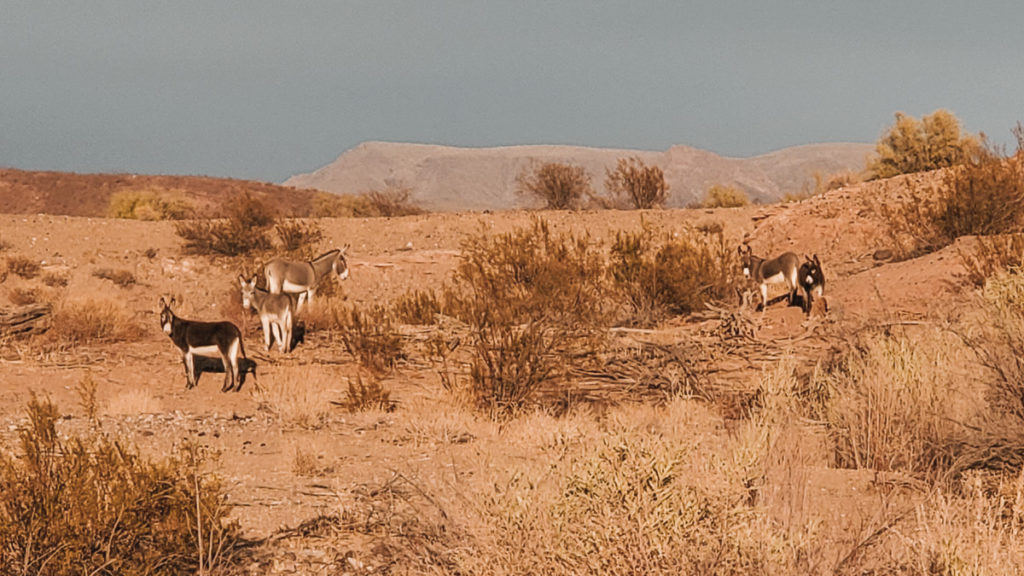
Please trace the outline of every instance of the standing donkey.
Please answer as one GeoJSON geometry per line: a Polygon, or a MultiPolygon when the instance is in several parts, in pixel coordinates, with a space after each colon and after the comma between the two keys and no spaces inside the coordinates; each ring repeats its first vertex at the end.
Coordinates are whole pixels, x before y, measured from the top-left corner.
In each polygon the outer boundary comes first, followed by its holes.
{"type": "Polygon", "coordinates": [[[273,294],[289,293],[299,295],[297,311],[301,309],[303,301],[311,302],[316,289],[325,278],[332,273],[337,276],[339,282],[348,278],[349,272],[345,255],[348,245],[343,248],[332,250],[310,261],[294,261],[277,258],[265,264],[264,272],[269,292],[273,294]]]}
{"type": "Polygon", "coordinates": [[[283,353],[289,352],[291,348],[294,320],[294,296],[286,293],[278,294],[273,294],[257,287],[255,274],[249,281],[240,275],[238,279],[240,284],[243,309],[255,311],[259,315],[264,335],[264,339],[267,351],[271,348],[273,339],[277,338],[279,350],[283,353]]]}
{"type": "Polygon", "coordinates": [[[173,296],[168,304],[161,296],[159,303],[160,309],[160,323],[163,330],[182,353],[187,377],[187,390],[195,387],[198,381],[196,357],[209,358],[218,358],[222,359],[225,376],[222,392],[241,389],[243,379],[240,372],[240,358],[253,366],[252,362],[247,359],[240,330],[231,322],[203,322],[178,318],[170,308],[176,304],[173,296]]]}
{"type": "Polygon", "coordinates": [[[753,280],[759,287],[762,302],[759,309],[763,311],[768,306],[767,284],[785,283],[788,290],[787,300],[791,306],[799,286],[798,279],[799,258],[794,252],[786,252],[775,258],[767,260],[753,255],[750,245],[743,244],[738,249],[745,278],[753,280]]]}
{"type": "Polygon", "coordinates": [[[824,292],[825,280],[820,261],[815,253],[812,258],[805,256],[805,262],[800,266],[798,274],[800,283],[804,290],[804,312],[810,316],[814,297],[821,298],[827,312],[827,301],[823,296],[824,292]]]}

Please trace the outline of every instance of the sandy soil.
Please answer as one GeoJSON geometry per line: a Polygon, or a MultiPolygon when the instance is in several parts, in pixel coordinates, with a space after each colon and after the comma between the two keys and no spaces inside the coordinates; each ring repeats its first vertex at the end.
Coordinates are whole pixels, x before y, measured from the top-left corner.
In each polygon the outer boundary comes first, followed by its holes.
{"type": "MultiPolygon", "coordinates": [[[[197,388],[187,391],[178,352],[158,327],[156,307],[160,295],[175,295],[183,301],[178,314],[195,319],[241,318],[232,298],[240,271],[228,262],[184,255],[172,224],[46,215],[0,215],[0,259],[16,254],[41,262],[43,273],[66,277],[67,287],[48,287],[39,280],[9,275],[0,286],[0,309],[11,307],[14,290],[34,290],[40,299],[57,301],[114,300],[146,330],[136,343],[81,347],[42,354],[15,340],[0,345],[0,441],[13,447],[26,402],[32,393],[50,395],[68,416],[64,424],[69,431],[86,426],[78,390],[85,377],[97,382],[104,430],[123,434],[147,454],[160,454],[186,438],[203,444],[216,456],[216,468],[226,478],[245,533],[258,538],[354,502],[359,487],[383,483],[396,475],[448,482],[483,462],[499,471],[537,457],[522,446],[505,442],[497,424],[464,415],[445,394],[434,367],[422,361],[409,361],[383,380],[399,407],[394,413],[348,413],[329,402],[344,400],[350,382],[360,371],[339,343],[314,333],[290,355],[264,351],[254,321],[246,332],[246,349],[260,364],[258,382],[267,389],[293,382],[289,394],[322,407],[324,421],[315,429],[304,428],[265,408],[250,382],[241,393],[220,393],[220,374],[206,374],[197,388]],[[137,283],[124,289],[93,274],[101,268],[131,270],[137,283]],[[296,463],[302,454],[313,458],[312,470],[300,472],[296,463]]],[[[874,218],[855,191],[841,190],[799,204],[722,210],[550,213],[540,215],[557,231],[585,232],[607,247],[616,231],[647,225],[673,232],[687,224],[721,222],[734,242],[746,237],[758,254],[789,250],[821,256],[827,278],[828,314],[817,308],[811,322],[796,308],[777,303],[762,316],[757,338],[767,342],[792,339],[788,347],[812,359],[829,350],[828,336],[874,321],[913,319],[956,306],[964,296],[963,270],[953,248],[919,260],[897,263],[875,260],[871,254],[887,247],[874,218]],[[813,338],[797,338],[828,324],[813,338]]],[[[326,236],[324,247],[349,245],[351,276],[334,297],[362,304],[385,301],[414,288],[440,286],[457,263],[461,239],[474,232],[499,233],[529,224],[536,212],[430,214],[390,219],[342,219],[318,221],[326,236]]],[[[809,498],[840,530],[863,523],[853,502],[877,497],[877,476],[821,466],[807,474],[809,498]]],[[[686,329],[679,322],[665,330],[686,329]]]]}

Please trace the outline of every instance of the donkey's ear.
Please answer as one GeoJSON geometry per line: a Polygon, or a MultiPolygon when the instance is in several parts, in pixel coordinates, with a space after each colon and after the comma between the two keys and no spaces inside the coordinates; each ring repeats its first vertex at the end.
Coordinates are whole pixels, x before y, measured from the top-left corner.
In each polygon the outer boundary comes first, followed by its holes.
{"type": "Polygon", "coordinates": [[[172,307],[176,305],[177,304],[176,299],[173,295],[168,303],[168,307],[172,307]]]}
{"type": "Polygon", "coordinates": [[[244,275],[240,274],[239,274],[238,278],[239,284],[243,286],[245,285],[247,281],[244,275]]]}
{"type": "Polygon", "coordinates": [[[350,247],[350,244],[346,243],[340,250],[341,255],[345,255],[347,251],[350,247]]]}
{"type": "Polygon", "coordinates": [[[164,298],[161,296],[159,300],[158,306],[162,309],[167,307],[167,304],[164,298]]]}
{"type": "Polygon", "coordinates": [[[820,261],[817,254],[814,254],[813,257],[813,262],[819,266],[820,268],[820,261]]]}

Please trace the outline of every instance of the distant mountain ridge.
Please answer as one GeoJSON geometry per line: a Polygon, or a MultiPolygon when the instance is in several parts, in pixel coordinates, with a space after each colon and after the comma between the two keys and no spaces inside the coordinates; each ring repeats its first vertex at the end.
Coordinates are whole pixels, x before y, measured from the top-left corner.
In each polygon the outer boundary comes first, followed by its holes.
{"type": "Polygon", "coordinates": [[[286,186],[317,189],[338,194],[357,194],[390,186],[406,186],[412,189],[412,201],[427,210],[446,211],[519,208],[531,206],[531,199],[516,194],[516,176],[534,163],[561,162],[583,166],[590,176],[596,192],[603,196],[606,170],[613,170],[619,158],[637,156],[646,164],[661,166],[670,187],[668,207],[683,207],[702,198],[709,187],[715,184],[734,186],[744,190],[752,200],[766,203],[776,201],[787,193],[796,193],[805,187],[813,187],[815,174],[826,176],[843,171],[861,172],[874,145],[865,143],[831,143],[796,146],[749,158],[724,157],[709,151],[678,145],[663,151],[646,151],[553,145],[531,145],[484,148],[466,148],[421,144],[378,142],[366,142],[343,153],[334,161],[311,173],[294,175],[285,182],[286,186]]]}

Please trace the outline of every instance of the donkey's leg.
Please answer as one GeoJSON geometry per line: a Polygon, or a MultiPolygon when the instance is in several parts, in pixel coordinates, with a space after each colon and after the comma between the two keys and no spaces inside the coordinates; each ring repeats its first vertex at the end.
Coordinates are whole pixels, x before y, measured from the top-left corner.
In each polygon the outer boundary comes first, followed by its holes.
{"type": "Polygon", "coordinates": [[[187,382],[186,389],[190,389],[196,386],[196,382],[194,360],[194,355],[187,351],[183,356],[183,361],[185,366],[187,382]]]}
{"type": "Polygon", "coordinates": [[[767,297],[768,290],[766,282],[760,285],[760,291],[762,299],[761,312],[766,311],[768,303],[768,295],[767,297]]]}
{"type": "Polygon", "coordinates": [[[282,352],[287,353],[291,351],[291,347],[293,330],[293,318],[289,310],[283,320],[282,329],[282,337],[281,346],[282,352]]]}
{"type": "Polygon", "coordinates": [[[264,338],[266,350],[269,351],[271,347],[272,343],[272,326],[270,321],[268,317],[261,315],[260,317],[264,338]]]}

